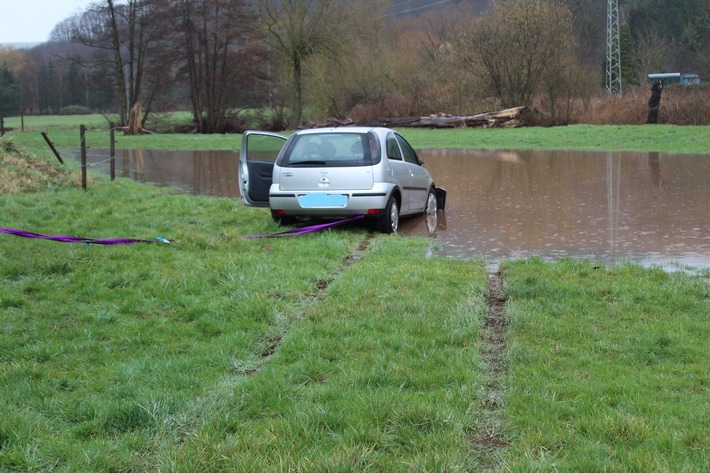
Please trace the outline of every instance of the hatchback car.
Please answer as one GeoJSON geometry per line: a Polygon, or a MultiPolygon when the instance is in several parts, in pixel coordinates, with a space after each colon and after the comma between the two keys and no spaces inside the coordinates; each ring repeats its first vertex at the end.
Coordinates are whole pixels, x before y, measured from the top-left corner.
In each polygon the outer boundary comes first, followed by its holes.
{"type": "Polygon", "coordinates": [[[291,224],[302,218],[337,219],[361,215],[369,218],[377,230],[386,233],[397,233],[400,216],[424,213],[435,214],[437,210],[443,210],[445,190],[436,188],[432,177],[408,142],[397,132],[388,128],[344,127],[340,128],[299,130],[289,137],[273,133],[250,131],[244,132],[240,155],[239,176],[240,196],[247,206],[270,207],[273,220],[281,224],[291,224]]]}

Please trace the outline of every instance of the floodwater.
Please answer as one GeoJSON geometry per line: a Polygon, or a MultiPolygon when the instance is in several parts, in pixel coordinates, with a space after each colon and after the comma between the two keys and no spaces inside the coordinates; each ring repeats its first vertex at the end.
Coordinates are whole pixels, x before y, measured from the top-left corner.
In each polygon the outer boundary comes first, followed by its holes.
{"type": "MultiPolygon", "coordinates": [[[[608,262],[625,261],[670,267],[676,263],[710,269],[710,155],[674,155],[654,153],[619,153],[524,151],[491,151],[448,149],[423,149],[418,151],[439,186],[447,190],[446,212],[439,212],[436,222],[420,217],[402,219],[399,230],[404,234],[433,236],[432,255],[461,258],[483,258],[489,261],[534,256],[550,259],[568,256],[586,258],[608,262]]],[[[238,198],[238,153],[209,151],[179,152],[120,150],[116,164],[116,175],[180,188],[193,194],[238,198]]],[[[90,162],[105,161],[107,151],[91,150],[90,162]]]]}

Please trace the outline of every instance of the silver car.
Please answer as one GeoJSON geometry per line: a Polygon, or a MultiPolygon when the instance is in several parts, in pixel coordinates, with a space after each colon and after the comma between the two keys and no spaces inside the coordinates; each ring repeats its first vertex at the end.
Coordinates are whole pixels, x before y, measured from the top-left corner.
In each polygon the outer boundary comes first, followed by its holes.
{"type": "Polygon", "coordinates": [[[386,233],[397,233],[400,216],[422,213],[434,214],[444,206],[446,192],[435,187],[432,177],[407,141],[396,131],[386,128],[344,127],[340,128],[300,130],[288,137],[273,133],[250,131],[244,133],[240,152],[239,181],[241,198],[247,206],[270,207],[273,220],[281,224],[291,224],[302,218],[329,219],[340,219],[361,215],[369,218],[376,230],[386,233]]]}

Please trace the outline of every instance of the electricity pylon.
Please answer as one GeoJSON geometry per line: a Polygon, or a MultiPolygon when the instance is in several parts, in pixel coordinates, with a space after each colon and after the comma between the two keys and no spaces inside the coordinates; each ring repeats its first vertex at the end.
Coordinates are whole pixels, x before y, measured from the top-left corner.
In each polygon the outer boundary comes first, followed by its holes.
{"type": "Polygon", "coordinates": [[[608,0],[607,5],[606,64],[606,88],[609,93],[621,93],[622,89],[621,76],[620,34],[619,27],[618,0],[608,0]]]}

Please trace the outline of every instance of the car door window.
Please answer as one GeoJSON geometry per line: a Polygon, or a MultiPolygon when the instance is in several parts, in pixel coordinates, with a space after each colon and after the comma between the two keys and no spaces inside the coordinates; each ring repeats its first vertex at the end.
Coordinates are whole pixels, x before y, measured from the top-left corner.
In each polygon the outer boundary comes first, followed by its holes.
{"type": "Polygon", "coordinates": [[[393,134],[389,134],[387,138],[386,144],[387,148],[387,155],[389,159],[394,160],[402,160],[402,154],[399,147],[396,139],[393,134]]]}
{"type": "Polygon", "coordinates": [[[402,137],[398,135],[395,135],[396,139],[400,146],[404,156],[404,160],[412,164],[420,165],[420,161],[416,153],[406,140],[402,137]]]}

